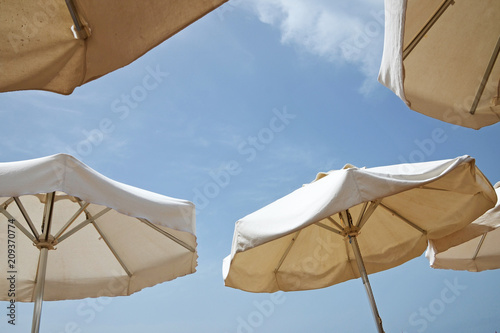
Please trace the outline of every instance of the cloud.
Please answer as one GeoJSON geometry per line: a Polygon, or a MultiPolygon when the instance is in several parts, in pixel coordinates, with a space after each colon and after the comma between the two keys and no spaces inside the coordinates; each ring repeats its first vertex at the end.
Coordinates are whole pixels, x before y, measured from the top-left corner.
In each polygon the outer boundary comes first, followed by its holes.
{"type": "Polygon", "coordinates": [[[281,40],[283,44],[293,45],[313,54],[340,65],[348,63],[354,66],[367,78],[359,89],[361,93],[368,94],[373,89],[378,72],[383,46],[384,25],[383,8],[383,3],[370,0],[359,0],[346,3],[326,0],[254,0],[250,6],[256,13],[262,22],[278,27],[281,32],[281,40]]]}

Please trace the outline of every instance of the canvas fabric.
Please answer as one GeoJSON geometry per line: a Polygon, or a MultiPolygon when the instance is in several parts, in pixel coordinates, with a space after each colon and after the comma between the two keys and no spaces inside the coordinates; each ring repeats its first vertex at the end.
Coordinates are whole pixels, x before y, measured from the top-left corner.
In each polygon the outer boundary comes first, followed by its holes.
{"type": "MultiPolygon", "coordinates": [[[[141,189],[109,179],[69,155],[59,154],[51,156],[18,162],[0,163],[0,244],[7,244],[9,237],[7,224],[11,218],[16,219],[26,230],[30,230],[27,220],[13,198],[18,197],[39,234],[42,234],[42,225],[47,194],[55,191],[55,197],[50,235],[55,236],[81,207],[79,201],[90,204],[64,232],[62,236],[106,208],[112,209],[60,242],[54,243],[54,249],[49,249],[44,296],[44,300],[80,299],[90,297],[128,295],[147,287],[195,272],[197,261],[195,227],[195,207],[191,202],[162,195],[141,189]],[[188,249],[165,235],[165,233],[186,244],[188,249]],[[151,221],[152,227],[142,221],[151,221]]],[[[17,227],[15,231],[16,257],[16,301],[32,301],[40,251],[34,238],[29,238],[17,227]]],[[[0,300],[8,300],[8,280],[3,278],[0,282],[0,300]]],[[[0,271],[5,272],[9,271],[7,259],[0,262],[0,271]]]]}
{"type": "Polygon", "coordinates": [[[2,76],[0,83],[0,91],[10,91],[34,89],[50,91],[68,95],[77,87],[129,64],[159,44],[221,5],[228,0],[126,0],[112,1],[90,0],[74,0],[80,20],[89,34],[88,39],[76,38],[72,28],[74,24],[64,0],[0,0],[0,72],[2,76]]]}
{"type": "Polygon", "coordinates": [[[417,34],[434,14],[443,2],[442,0],[385,0],[385,36],[383,54],[379,74],[379,81],[391,90],[413,110],[434,118],[457,125],[477,129],[500,121],[500,61],[496,61],[488,80],[476,111],[472,116],[469,112],[500,35],[500,2],[493,0],[477,1],[473,0],[455,1],[435,23],[411,52],[403,60],[403,52],[417,34]]]}
{"type": "Polygon", "coordinates": [[[341,224],[338,213],[348,209],[355,224],[365,211],[364,204],[379,200],[379,204],[359,231],[357,238],[366,269],[368,274],[385,270],[399,265],[422,254],[427,246],[427,240],[440,238],[464,227],[496,204],[497,198],[494,188],[475,165],[475,160],[467,155],[448,160],[370,168],[349,167],[322,174],[314,181],[237,221],[235,226],[231,252],[223,261],[223,275],[226,286],[253,292],[267,292],[317,289],[360,277],[358,269],[348,236],[343,236],[319,226],[318,222],[331,228],[336,228],[330,218],[341,224]],[[407,222],[408,221],[423,230],[418,230],[407,222]]]}

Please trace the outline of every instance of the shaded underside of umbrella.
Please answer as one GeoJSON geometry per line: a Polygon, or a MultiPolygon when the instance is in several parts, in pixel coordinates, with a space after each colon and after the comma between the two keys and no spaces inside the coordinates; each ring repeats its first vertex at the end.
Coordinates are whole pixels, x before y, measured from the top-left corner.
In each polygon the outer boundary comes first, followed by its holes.
{"type": "Polygon", "coordinates": [[[35,89],[51,91],[63,94],[70,94],[76,87],[100,77],[110,72],[127,65],[167,39],[221,5],[228,0],[128,0],[110,1],[88,0],[54,0],[40,1],[16,0],[0,0],[0,70],[2,77],[0,84],[0,91],[9,91],[35,89]]]}
{"type": "MultiPolygon", "coordinates": [[[[8,245],[14,257],[10,260],[0,262],[0,270],[16,275],[16,301],[27,302],[35,301],[34,330],[37,331],[42,300],[80,299],[90,297],[129,295],[142,289],[195,272],[197,262],[194,205],[188,201],[171,198],[117,182],[103,176],[69,155],[60,154],[22,162],[0,163],[0,242],[8,245]]],[[[7,279],[1,279],[0,284],[0,300],[9,300],[7,279]]]]}
{"type": "MultiPolygon", "coordinates": [[[[438,239],[430,240],[426,255],[430,262],[431,267],[442,269],[464,270],[475,272],[500,268],[500,200],[495,207],[489,210],[469,225],[462,229],[448,236],[438,239]]],[[[498,197],[500,197],[500,181],[494,185],[498,197]]]]}
{"type": "Polygon", "coordinates": [[[386,18],[384,52],[378,80],[390,89],[404,101],[411,109],[440,120],[462,126],[477,129],[500,121],[500,61],[497,61],[500,49],[500,2],[493,0],[476,1],[472,0],[385,0],[386,18]]]}
{"type": "MultiPolygon", "coordinates": [[[[16,258],[13,269],[2,267],[2,271],[16,271],[16,301],[29,302],[34,301],[34,290],[38,268],[40,248],[47,246],[50,250],[45,281],[44,300],[80,299],[90,297],[129,295],[144,288],[194,272],[196,267],[195,240],[194,235],[153,224],[145,219],[127,216],[102,205],[92,204],[62,192],[53,192],[46,194],[28,195],[0,198],[0,219],[2,226],[0,234],[2,244],[7,244],[9,239],[15,244],[16,258]],[[48,241],[43,237],[42,227],[51,229],[48,241]],[[48,217],[48,209],[52,209],[52,214],[48,217]]],[[[8,300],[7,294],[2,293],[1,300],[8,300]]],[[[6,281],[1,281],[0,286],[6,286],[6,281]]]]}
{"type": "Polygon", "coordinates": [[[464,156],[451,160],[361,169],[354,167],[318,175],[318,179],[236,222],[231,254],[223,260],[223,274],[226,286],[253,292],[266,292],[304,290],[327,287],[347,280],[362,277],[370,299],[379,330],[383,331],[368,280],[367,275],[394,267],[420,255],[425,251],[428,239],[443,237],[467,225],[494,205],[497,199],[494,189],[475,165],[474,159],[464,156]]]}

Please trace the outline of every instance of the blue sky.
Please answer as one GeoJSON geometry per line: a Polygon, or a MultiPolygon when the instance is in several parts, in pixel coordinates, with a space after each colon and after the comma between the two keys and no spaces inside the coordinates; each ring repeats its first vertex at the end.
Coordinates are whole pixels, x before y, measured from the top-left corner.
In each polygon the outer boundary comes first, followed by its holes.
{"type": "MultiPolygon", "coordinates": [[[[477,131],[448,124],[413,112],[376,80],[383,45],[383,0],[344,1],[307,0],[233,0],[190,26],[128,66],[77,89],[70,96],[38,91],[0,93],[0,114],[3,126],[0,135],[0,162],[22,160],[60,153],[70,153],[99,172],[115,180],[173,197],[191,200],[197,205],[198,268],[196,273],[123,297],[44,303],[41,332],[148,332],[205,333],[330,332],[375,332],[375,326],[362,282],[358,279],[320,290],[270,294],[253,294],[224,287],[221,273],[222,259],[229,254],[235,221],[313,180],[317,172],[342,168],[347,162],[360,167],[437,160],[470,154],[492,184],[500,180],[498,147],[500,123],[477,131]]],[[[500,274],[498,270],[479,273],[433,270],[423,256],[398,267],[369,276],[386,332],[494,332],[500,330],[500,274]]],[[[0,331],[12,333],[29,331],[33,304],[19,304],[18,324],[13,328],[2,314],[0,331]]]]}

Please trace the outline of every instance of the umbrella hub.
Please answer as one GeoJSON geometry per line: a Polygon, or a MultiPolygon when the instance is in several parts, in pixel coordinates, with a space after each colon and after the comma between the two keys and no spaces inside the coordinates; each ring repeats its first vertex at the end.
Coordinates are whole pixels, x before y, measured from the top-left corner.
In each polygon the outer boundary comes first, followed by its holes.
{"type": "Polygon", "coordinates": [[[35,246],[39,249],[46,248],[50,250],[54,250],[58,242],[53,236],[49,235],[46,239],[35,240],[34,243],[35,246]]]}
{"type": "Polygon", "coordinates": [[[361,229],[359,227],[352,225],[344,228],[341,232],[344,237],[357,237],[359,234],[361,229]]]}

